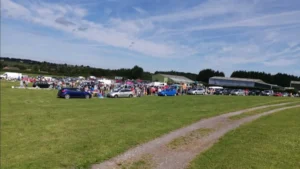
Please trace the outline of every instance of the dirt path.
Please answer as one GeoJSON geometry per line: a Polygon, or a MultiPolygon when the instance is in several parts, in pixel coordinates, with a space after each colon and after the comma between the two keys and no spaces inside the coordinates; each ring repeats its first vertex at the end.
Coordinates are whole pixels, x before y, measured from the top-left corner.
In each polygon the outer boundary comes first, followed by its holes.
{"type": "Polygon", "coordinates": [[[300,105],[295,106],[285,107],[237,120],[229,120],[229,117],[251,111],[264,108],[290,104],[288,103],[281,103],[283,104],[270,105],[257,107],[225,114],[210,118],[201,120],[200,121],[186,127],[176,130],[151,141],[131,149],[120,155],[102,163],[93,165],[91,169],[110,169],[127,168],[124,164],[131,164],[135,162],[140,161],[143,156],[147,156],[151,157],[145,163],[150,163],[152,167],[144,167],[144,168],[167,169],[182,169],[187,167],[190,161],[194,159],[199,154],[209,148],[221,138],[225,134],[229,131],[234,129],[247,122],[252,121],[264,115],[266,115],[283,110],[293,108],[300,107],[300,105]],[[201,130],[197,135],[196,131],[200,129],[209,129],[209,132],[202,135],[201,130]],[[179,143],[171,149],[169,145],[175,141],[179,143]]]}

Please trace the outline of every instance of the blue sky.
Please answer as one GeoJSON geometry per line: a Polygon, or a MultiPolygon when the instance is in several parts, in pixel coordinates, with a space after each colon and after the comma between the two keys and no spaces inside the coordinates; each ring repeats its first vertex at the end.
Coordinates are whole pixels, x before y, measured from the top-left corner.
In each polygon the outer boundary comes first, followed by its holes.
{"type": "Polygon", "coordinates": [[[173,70],[197,73],[202,69],[209,68],[224,71],[227,77],[235,70],[244,70],[265,71],[271,73],[283,72],[300,76],[300,0],[190,0],[186,1],[178,0],[83,0],[1,0],[1,57],[14,57],[62,63],[85,65],[104,68],[130,68],[137,64],[147,71],[164,70],[173,70]]]}

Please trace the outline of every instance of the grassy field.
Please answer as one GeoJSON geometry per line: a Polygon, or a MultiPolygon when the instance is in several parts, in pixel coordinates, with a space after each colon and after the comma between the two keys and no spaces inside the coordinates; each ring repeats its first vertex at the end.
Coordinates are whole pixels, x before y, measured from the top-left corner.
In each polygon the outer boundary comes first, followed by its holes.
{"type": "Polygon", "coordinates": [[[286,107],[298,105],[300,104],[300,101],[295,101],[297,102],[292,102],[287,104],[283,106],[282,105],[278,106],[279,105],[270,107],[254,110],[250,111],[237,115],[229,117],[229,119],[234,120],[238,120],[246,117],[251,116],[262,113],[277,109],[284,107],[286,107]]]}
{"type": "Polygon", "coordinates": [[[68,100],[56,98],[57,91],[14,89],[9,88],[16,84],[5,82],[1,82],[1,164],[3,169],[23,169],[27,168],[34,169],[49,168],[53,169],[74,167],[79,168],[87,168],[90,164],[103,161],[112,157],[132,147],[147,141],[178,128],[188,125],[200,119],[245,108],[266,104],[277,103],[295,100],[293,98],[259,97],[203,96],[161,97],[149,96],[149,97],[126,99],[100,99],[94,98],[90,100],[80,99],[72,99],[68,100]]]}
{"type": "Polygon", "coordinates": [[[269,169],[300,169],[300,122],[300,110],[297,108],[291,109],[268,116],[264,117],[228,133],[215,145],[210,149],[196,158],[192,163],[190,169],[269,169]]]}

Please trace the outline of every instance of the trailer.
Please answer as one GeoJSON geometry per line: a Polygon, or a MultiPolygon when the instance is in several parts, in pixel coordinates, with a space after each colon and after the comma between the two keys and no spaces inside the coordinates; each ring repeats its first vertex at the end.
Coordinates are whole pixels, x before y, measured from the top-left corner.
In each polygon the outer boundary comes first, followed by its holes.
{"type": "Polygon", "coordinates": [[[8,80],[17,79],[21,79],[22,77],[22,73],[10,72],[5,72],[5,73],[0,76],[0,77],[8,80]]]}

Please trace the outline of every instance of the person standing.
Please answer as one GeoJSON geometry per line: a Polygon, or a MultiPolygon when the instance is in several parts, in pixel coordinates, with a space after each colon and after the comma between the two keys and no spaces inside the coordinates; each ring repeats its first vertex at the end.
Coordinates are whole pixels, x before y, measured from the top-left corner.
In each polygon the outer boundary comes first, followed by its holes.
{"type": "Polygon", "coordinates": [[[181,85],[180,88],[180,94],[183,95],[183,89],[181,85]]]}
{"type": "Polygon", "coordinates": [[[146,90],[147,95],[150,95],[150,87],[147,87],[146,90]]]}
{"type": "Polygon", "coordinates": [[[24,86],[24,84],[22,80],[20,82],[20,87],[23,88],[24,86]]]}
{"type": "Polygon", "coordinates": [[[161,92],[162,90],[160,86],[158,89],[158,92],[161,92]]]}

